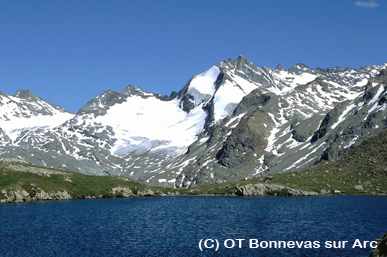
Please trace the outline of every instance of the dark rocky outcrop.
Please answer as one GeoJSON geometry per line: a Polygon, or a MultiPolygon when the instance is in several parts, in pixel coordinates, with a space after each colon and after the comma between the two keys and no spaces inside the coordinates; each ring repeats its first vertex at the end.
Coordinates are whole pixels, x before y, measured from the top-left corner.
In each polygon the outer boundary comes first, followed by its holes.
{"type": "Polygon", "coordinates": [[[387,257],[387,233],[380,238],[376,240],[378,245],[377,248],[373,249],[373,250],[369,257],[387,257]]]}
{"type": "Polygon", "coordinates": [[[245,119],[236,127],[231,135],[227,139],[222,148],[217,155],[218,162],[223,166],[231,168],[243,165],[253,165],[252,159],[254,158],[254,154],[262,154],[267,144],[266,136],[268,136],[264,124],[270,124],[271,122],[270,117],[265,112],[257,110],[249,118],[245,119]]]}

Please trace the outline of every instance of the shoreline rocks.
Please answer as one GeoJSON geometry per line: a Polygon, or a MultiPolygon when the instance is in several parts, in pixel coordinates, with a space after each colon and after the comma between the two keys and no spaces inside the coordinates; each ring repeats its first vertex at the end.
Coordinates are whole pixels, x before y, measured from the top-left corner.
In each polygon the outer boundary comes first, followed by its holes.
{"type": "Polygon", "coordinates": [[[1,199],[0,198],[0,203],[18,203],[35,201],[56,200],[69,200],[74,198],[65,190],[63,192],[59,191],[55,192],[53,191],[49,192],[45,192],[45,191],[39,188],[35,191],[38,191],[33,196],[29,193],[23,189],[19,188],[15,188],[17,189],[5,190],[4,188],[1,192],[5,198],[1,199]]]}
{"type": "Polygon", "coordinates": [[[154,191],[150,189],[146,188],[144,190],[140,190],[137,192],[137,196],[154,196],[156,195],[154,191]]]}
{"type": "Polygon", "coordinates": [[[135,196],[133,192],[130,188],[124,187],[115,187],[117,188],[112,188],[111,194],[119,196],[126,198],[128,197],[135,196]]]}
{"type": "Polygon", "coordinates": [[[319,195],[317,192],[307,191],[292,188],[279,185],[272,184],[268,184],[256,183],[258,184],[237,185],[235,188],[236,192],[234,193],[239,196],[315,196],[319,195]]]}
{"type": "MultiPolygon", "coordinates": [[[[71,196],[66,190],[62,191],[56,191],[46,192],[40,188],[34,189],[34,192],[29,193],[25,190],[21,188],[8,188],[0,191],[0,204],[7,203],[18,203],[40,201],[58,200],[85,199],[90,199],[103,198],[102,194],[95,196],[90,196],[90,195],[82,197],[71,196]]],[[[140,190],[136,193],[131,189],[127,187],[123,187],[119,186],[111,189],[109,193],[111,194],[104,197],[113,198],[120,197],[124,198],[137,197],[143,197],[164,195],[157,191],[156,192],[151,189],[147,188],[140,190]]]]}
{"type": "Polygon", "coordinates": [[[378,245],[377,248],[373,249],[373,250],[369,257],[387,257],[387,233],[380,238],[376,240],[378,245]]]}

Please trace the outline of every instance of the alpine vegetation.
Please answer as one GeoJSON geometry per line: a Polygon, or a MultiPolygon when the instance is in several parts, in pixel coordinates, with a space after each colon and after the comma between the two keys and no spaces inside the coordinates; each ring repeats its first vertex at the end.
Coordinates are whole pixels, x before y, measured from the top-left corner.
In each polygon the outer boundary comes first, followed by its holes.
{"type": "Polygon", "coordinates": [[[257,67],[240,54],[236,60],[228,59],[199,74],[193,76],[179,92],[173,92],[168,96],[145,92],[140,88],[130,85],[120,91],[107,91],[90,101],[75,114],[45,101],[28,91],[20,90],[13,96],[0,92],[0,159],[16,158],[42,166],[94,175],[116,175],[128,177],[152,185],[178,188],[245,179],[244,178],[291,171],[309,167],[344,154],[358,145],[365,139],[380,132],[387,127],[387,64],[362,67],[358,69],[344,68],[313,69],[299,63],[287,70],[280,65],[275,68],[257,67]]]}

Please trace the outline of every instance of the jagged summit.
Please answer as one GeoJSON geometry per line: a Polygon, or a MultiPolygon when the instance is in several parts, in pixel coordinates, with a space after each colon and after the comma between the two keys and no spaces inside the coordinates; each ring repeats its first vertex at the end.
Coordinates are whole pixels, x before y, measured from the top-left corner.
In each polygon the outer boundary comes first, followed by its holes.
{"type": "Polygon", "coordinates": [[[241,54],[236,58],[238,59],[234,60],[231,58],[230,58],[226,61],[222,62],[237,69],[244,69],[244,66],[253,66],[255,65],[242,55],[241,54]]]}
{"type": "Polygon", "coordinates": [[[28,100],[33,101],[37,99],[37,96],[29,90],[27,89],[28,90],[19,89],[14,95],[15,97],[22,98],[28,100]]]}
{"type": "Polygon", "coordinates": [[[162,95],[155,93],[146,92],[141,88],[136,86],[130,85],[129,85],[123,89],[118,92],[127,96],[138,96],[147,98],[148,97],[153,96],[163,100],[167,100],[170,98],[167,96],[162,95]]]}
{"type": "Polygon", "coordinates": [[[289,69],[287,70],[290,72],[300,74],[303,72],[315,73],[314,72],[316,71],[302,63],[297,63],[297,64],[293,66],[289,69]]]}
{"type": "Polygon", "coordinates": [[[379,84],[380,82],[387,83],[387,68],[383,68],[385,69],[382,69],[378,75],[375,77],[378,77],[380,81],[379,84]]]}
{"type": "Polygon", "coordinates": [[[118,92],[126,95],[131,95],[142,94],[144,91],[140,88],[136,86],[130,85],[128,85],[128,86],[118,92]]]}
{"type": "Polygon", "coordinates": [[[241,54],[239,55],[238,56],[236,60],[236,62],[248,62],[248,60],[241,54]]]}
{"type": "Polygon", "coordinates": [[[280,63],[276,66],[276,68],[275,69],[280,71],[284,71],[285,70],[280,63]]]}

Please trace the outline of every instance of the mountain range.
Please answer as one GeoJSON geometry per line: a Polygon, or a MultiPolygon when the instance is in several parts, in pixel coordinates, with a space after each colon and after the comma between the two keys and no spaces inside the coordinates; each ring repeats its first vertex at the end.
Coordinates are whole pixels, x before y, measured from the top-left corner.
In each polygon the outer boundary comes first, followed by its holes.
{"type": "Polygon", "coordinates": [[[69,112],[40,98],[27,90],[19,90],[14,96],[0,92],[0,159],[18,158],[38,165],[87,174],[126,176],[147,184],[176,188],[238,180],[250,177],[286,172],[309,167],[345,154],[370,136],[377,134],[387,127],[387,98],[387,64],[362,67],[358,69],[344,68],[313,69],[298,63],[286,71],[280,64],[276,68],[258,67],[241,55],[236,60],[228,59],[199,74],[193,76],[179,92],[173,92],[168,96],[146,92],[140,88],[130,85],[120,91],[107,91],[91,100],[75,114],[69,112]]]}

